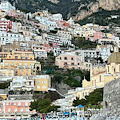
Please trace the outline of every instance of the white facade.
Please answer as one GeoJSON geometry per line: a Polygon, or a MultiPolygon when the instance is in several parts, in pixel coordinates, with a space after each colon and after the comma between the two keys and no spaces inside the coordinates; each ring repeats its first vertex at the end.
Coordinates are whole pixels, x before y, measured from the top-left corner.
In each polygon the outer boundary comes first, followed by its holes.
{"type": "Polygon", "coordinates": [[[34,54],[35,58],[47,58],[47,54],[46,50],[42,50],[34,49],[33,52],[34,50],[34,54]]]}
{"type": "Polygon", "coordinates": [[[53,43],[57,43],[58,46],[60,46],[64,44],[64,45],[68,44],[66,45],[71,45],[71,41],[67,39],[57,35],[49,35],[47,34],[46,40],[53,43]]]}
{"type": "Polygon", "coordinates": [[[53,48],[53,50],[52,50],[54,54],[54,56],[57,56],[64,53],[64,51],[59,48],[61,47],[56,47],[58,48],[53,48]]]}
{"type": "Polygon", "coordinates": [[[22,51],[27,50],[31,50],[30,46],[29,46],[28,42],[22,42],[24,41],[20,42],[20,48],[22,51]]]}
{"type": "Polygon", "coordinates": [[[95,51],[99,52],[100,57],[102,58],[104,62],[107,61],[108,57],[111,55],[111,51],[113,51],[113,49],[112,45],[105,45],[107,46],[102,45],[95,51]]]}
{"type": "Polygon", "coordinates": [[[75,53],[80,56],[82,56],[83,60],[82,58],[82,62],[84,62],[86,57],[91,58],[98,58],[99,56],[98,54],[97,56],[96,50],[76,50],[75,53]]]}
{"type": "Polygon", "coordinates": [[[42,24],[47,25],[49,30],[54,30],[54,28],[57,28],[57,23],[54,21],[50,20],[46,17],[35,16],[37,17],[34,19],[36,19],[42,24]]]}
{"type": "Polygon", "coordinates": [[[53,14],[51,19],[57,21],[62,21],[63,19],[62,14],[58,13],[59,14],[53,14]]]}
{"type": "Polygon", "coordinates": [[[10,10],[14,9],[15,11],[15,7],[11,5],[8,1],[2,1],[0,5],[0,9],[8,13],[10,10]]]}
{"type": "Polygon", "coordinates": [[[58,30],[57,35],[63,38],[70,40],[72,39],[71,32],[62,30],[58,30]]]}
{"type": "Polygon", "coordinates": [[[10,90],[21,90],[21,89],[29,91],[34,89],[34,80],[28,79],[26,78],[28,77],[19,76],[21,77],[15,76],[17,77],[13,77],[13,79],[11,83],[10,84],[10,90]]]}
{"type": "Polygon", "coordinates": [[[0,37],[1,45],[5,45],[7,43],[12,43],[13,45],[13,41],[24,41],[24,36],[21,34],[9,33],[2,31],[0,33],[0,37]]]}

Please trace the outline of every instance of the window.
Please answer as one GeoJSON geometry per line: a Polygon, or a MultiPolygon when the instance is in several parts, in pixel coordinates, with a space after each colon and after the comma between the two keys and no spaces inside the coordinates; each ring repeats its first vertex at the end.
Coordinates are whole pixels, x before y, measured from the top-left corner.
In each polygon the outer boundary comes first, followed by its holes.
{"type": "Polygon", "coordinates": [[[11,76],[11,73],[9,73],[9,76],[11,76]]]}
{"type": "Polygon", "coordinates": [[[84,98],[84,94],[83,92],[83,96],[84,98]]]}
{"type": "Polygon", "coordinates": [[[71,60],[74,60],[72,57],[71,60]]]}
{"type": "Polygon", "coordinates": [[[28,103],[26,101],[25,106],[28,106],[28,103]]]}
{"type": "Polygon", "coordinates": [[[23,108],[21,108],[21,112],[23,112],[23,108]]]}
{"type": "Polygon", "coordinates": [[[101,82],[101,74],[100,76],[99,80],[100,78],[99,82],[101,82]]]}
{"type": "Polygon", "coordinates": [[[36,83],[40,83],[40,81],[36,81],[36,83]]]}
{"type": "Polygon", "coordinates": [[[19,66],[22,66],[22,63],[19,63],[19,66]]]}
{"type": "Polygon", "coordinates": [[[29,85],[32,85],[31,81],[30,83],[29,81],[29,85]]]}
{"type": "Polygon", "coordinates": [[[8,112],[11,112],[11,110],[12,109],[8,108],[8,112]]]}
{"type": "Polygon", "coordinates": [[[67,57],[64,57],[64,60],[67,60],[67,57]]]}
{"type": "Polygon", "coordinates": [[[18,106],[21,106],[21,103],[19,101],[18,106]]]}
{"type": "Polygon", "coordinates": [[[41,88],[39,87],[41,86],[36,86],[37,89],[41,88]]]}
{"type": "Polygon", "coordinates": [[[60,59],[61,61],[61,56],[60,59]]]}
{"type": "Polygon", "coordinates": [[[71,63],[71,65],[74,65],[74,63],[71,63]]]}
{"type": "Polygon", "coordinates": [[[15,107],[14,112],[17,112],[17,108],[16,109],[15,107]]]}
{"type": "Polygon", "coordinates": [[[6,103],[6,105],[9,105],[9,103],[6,103]]]}
{"type": "Polygon", "coordinates": [[[8,63],[5,63],[5,66],[8,66],[8,63]]]}
{"type": "Polygon", "coordinates": [[[29,110],[30,109],[26,108],[26,112],[29,112],[29,110]]]}
{"type": "Polygon", "coordinates": [[[15,56],[15,59],[18,59],[18,56],[15,56]]]}
{"type": "Polygon", "coordinates": [[[67,65],[67,62],[65,62],[64,65],[67,65]]]}
{"type": "Polygon", "coordinates": [[[108,73],[109,71],[109,65],[108,67],[108,73]]]}
{"type": "Polygon", "coordinates": [[[14,63],[11,63],[11,66],[14,66],[14,63]]]}
{"type": "Polygon", "coordinates": [[[42,81],[42,83],[46,83],[46,81],[42,81]]]}
{"type": "Polygon", "coordinates": [[[79,66],[79,63],[78,64],[79,66]]]}

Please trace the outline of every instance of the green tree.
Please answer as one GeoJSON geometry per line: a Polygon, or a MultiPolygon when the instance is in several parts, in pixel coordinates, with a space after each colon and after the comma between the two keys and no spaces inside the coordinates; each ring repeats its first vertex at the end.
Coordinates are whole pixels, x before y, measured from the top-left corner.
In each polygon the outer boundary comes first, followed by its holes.
{"type": "Polygon", "coordinates": [[[42,113],[47,113],[53,111],[57,111],[57,108],[59,108],[59,106],[56,106],[51,104],[51,100],[48,98],[44,98],[46,99],[39,100],[35,100],[32,102],[31,103],[30,107],[31,109],[29,110],[34,110],[34,108],[37,112],[42,113]]]}
{"type": "Polygon", "coordinates": [[[85,106],[83,105],[86,105],[86,100],[85,99],[81,99],[81,100],[77,97],[73,102],[73,106],[77,106],[81,104],[81,105],[85,106]]]}
{"type": "Polygon", "coordinates": [[[76,98],[73,102],[73,106],[78,106],[80,104],[86,107],[90,107],[90,106],[94,108],[101,108],[101,103],[103,100],[103,88],[99,88],[101,89],[96,89],[92,92],[88,95],[90,96],[85,96],[85,99],[81,99],[81,100],[78,98],[76,98]]]}

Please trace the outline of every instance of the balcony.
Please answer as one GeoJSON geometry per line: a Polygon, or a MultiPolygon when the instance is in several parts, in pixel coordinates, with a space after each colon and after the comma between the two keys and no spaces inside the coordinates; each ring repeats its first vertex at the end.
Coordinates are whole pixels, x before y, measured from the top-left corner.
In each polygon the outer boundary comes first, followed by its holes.
{"type": "Polygon", "coordinates": [[[26,69],[30,69],[30,67],[29,66],[25,66],[26,69]]]}

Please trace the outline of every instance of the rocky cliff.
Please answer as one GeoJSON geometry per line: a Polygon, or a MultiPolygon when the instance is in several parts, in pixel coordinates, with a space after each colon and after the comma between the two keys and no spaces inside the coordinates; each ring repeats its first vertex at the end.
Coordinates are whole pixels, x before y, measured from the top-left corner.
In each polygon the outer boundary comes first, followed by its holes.
{"type": "Polygon", "coordinates": [[[85,9],[81,9],[81,7],[79,7],[79,11],[75,17],[74,18],[75,21],[78,21],[94,13],[99,11],[100,7],[101,8],[105,10],[111,11],[112,10],[116,10],[120,9],[120,0],[97,0],[93,2],[91,2],[88,4],[84,5],[84,8],[87,8],[85,9]]]}

